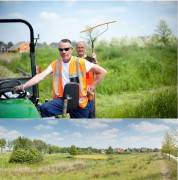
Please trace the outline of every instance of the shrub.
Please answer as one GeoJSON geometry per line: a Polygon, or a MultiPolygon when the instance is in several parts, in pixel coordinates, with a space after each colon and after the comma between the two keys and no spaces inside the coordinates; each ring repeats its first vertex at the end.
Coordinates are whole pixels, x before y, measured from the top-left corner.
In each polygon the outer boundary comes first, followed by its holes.
{"type": "Polygon", "coordinates": [[[38,149],[32,148],[28,148],[30,149],[19,149],[15,151],[13,151],[10,157],[10,158],[9,162],[12,163],[23,163],[34,164],[42,161],[43,160],[43,156],[42,153],[37,150],[38,149]]]}

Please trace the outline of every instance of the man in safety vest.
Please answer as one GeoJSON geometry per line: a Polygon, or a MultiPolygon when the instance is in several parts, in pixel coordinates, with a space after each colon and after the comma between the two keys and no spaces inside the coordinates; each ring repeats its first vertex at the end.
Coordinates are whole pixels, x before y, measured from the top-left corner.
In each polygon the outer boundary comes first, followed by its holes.
{"type": "Polygon", "coordinates": [[[53,74],[53,100],[49,101],[45,103],[40,106],[40,110],[42,117],[50,117],[64,114],[63,113],[63,108],[64,104],[63,95],[64,86],[71,81],[72,78],[79,78],[79,107],[75,110],[69,112],[71,118],[88,118],[89,114],[88,105],[88,98],[87,94],[92,94],[96,87],[106,75],[107,73],[105,69],[84,59],[73,56],[72,55],[73,48],[70,39],[62,39],[59,44],[60,59],[55,60],[42,72],[36,75],[31,79],[24,84],[14,87],[14,91],[23,91],[29,87],[34,85],[45,79],[45,78],[51,74],[53,74]],[[95,79],[88,89],[86,81],[86,73],[90,71],[95,74],[95,79]]]}
{"type": "MultiPolygon", "coordinates": [[[[81,58],[83,58],[92,63],[97,64],[96,54],[93,51],[92,56],[92,57],[89,56],[85,54],[86,52],[86,46],[85,42],[81,41],[79,41],[76,45],[77,56],[81,58]]],[[[95,110],[94,93],[93,95],[89,97],[88,105],[89,113],[89,117],[87,118],[95,118],[95,110]]],[[[88,87],[88,89],[93,82],[94,80],[94,73],[90,71],[86,73],[86,78],[88,87]]]]}

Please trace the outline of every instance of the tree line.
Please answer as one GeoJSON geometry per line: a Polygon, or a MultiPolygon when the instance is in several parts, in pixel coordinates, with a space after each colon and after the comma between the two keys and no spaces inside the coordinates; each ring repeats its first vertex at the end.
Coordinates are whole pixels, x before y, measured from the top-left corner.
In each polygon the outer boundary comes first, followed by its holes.
{"type": "Polygon", "coordinates": [[[159,150],[158,148],[154,148],[154,149],[144,147],[140,148],[134,148],[120,149],[120,151],[117,151],[117,148],[112,148],[112,146],[107,147],[109,148],[103,149],[98,149],[91,147],[83,148],[72,145],[69,147],[61,147],[49,144],[41,140],[36,139],[32,140],[29,139],[25,137],[21,137],[21,136],[16,139],[11,141],[1,137],[0,142],[1,154],[4,148],[7,148],[9,152],[18,150],[19,149],[23,149],[34,148],[38,150],[40,152],[44,154],[63,153],[68,153],[72,155],[92,154],[101,153],[109,154],[120,153],[133,153],[154,152],[158,152],[159,150]]]}
{"type": "Polygon", "coordinates": [[[61,148],[61,147],[49,144],[41,140],[35,139],[36,140],[31,140],[25,137],[21,137],[21,136],[16,139],[11,141],[9,140],[4,139],[6,138],[1,138],[0,140],[0,144],[1,152],[1,154],[3,150],[6,146],[8,149],[8,151],[15,151],[19,149],[23,149],[34,148],[38,150],[40,152],[45,154],[62,153],[70,153],[71,149],[73,149],[73,147],[76,147],[77,152],[80,154],[101,153],[100,152],[100,150],[91,147],[85,148],[79,148],[73,145],[70,147],[65,147],[61,148]]]}

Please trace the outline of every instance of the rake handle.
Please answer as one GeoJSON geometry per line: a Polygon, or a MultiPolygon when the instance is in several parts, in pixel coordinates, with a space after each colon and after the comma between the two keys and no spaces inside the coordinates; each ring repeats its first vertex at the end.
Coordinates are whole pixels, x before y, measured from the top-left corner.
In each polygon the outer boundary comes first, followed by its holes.
{"type": "Polygon", "coordinates": [[[97,25],[88,29],[81,31],[79,32],[81,33],[87,31],[89,31],[99,26],[105,25],[106,24],[115,23],[117,21],[111,21],[109,22],[108,22],[100,24],[97,25]]]}

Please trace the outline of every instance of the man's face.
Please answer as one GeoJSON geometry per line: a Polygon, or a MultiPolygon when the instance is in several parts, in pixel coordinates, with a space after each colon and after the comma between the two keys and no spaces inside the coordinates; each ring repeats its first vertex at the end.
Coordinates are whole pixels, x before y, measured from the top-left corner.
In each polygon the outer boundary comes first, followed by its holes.
{"type": "Polygon", "coordinates": [[[76,49],[78,56],[84,56],[85,54],[85,49],[86,51],[85,45],[81,43],[82,44],[78,44],[76,47],[76,49]]]}
{"type": "Polygon", "coordinates": [[[71,44],[67,42],[65,43],[61,42],[59,45],[59,49],[60,55],[64,62],[68,62],[71,58],[73,49],[71,46],[71,44]]]}

